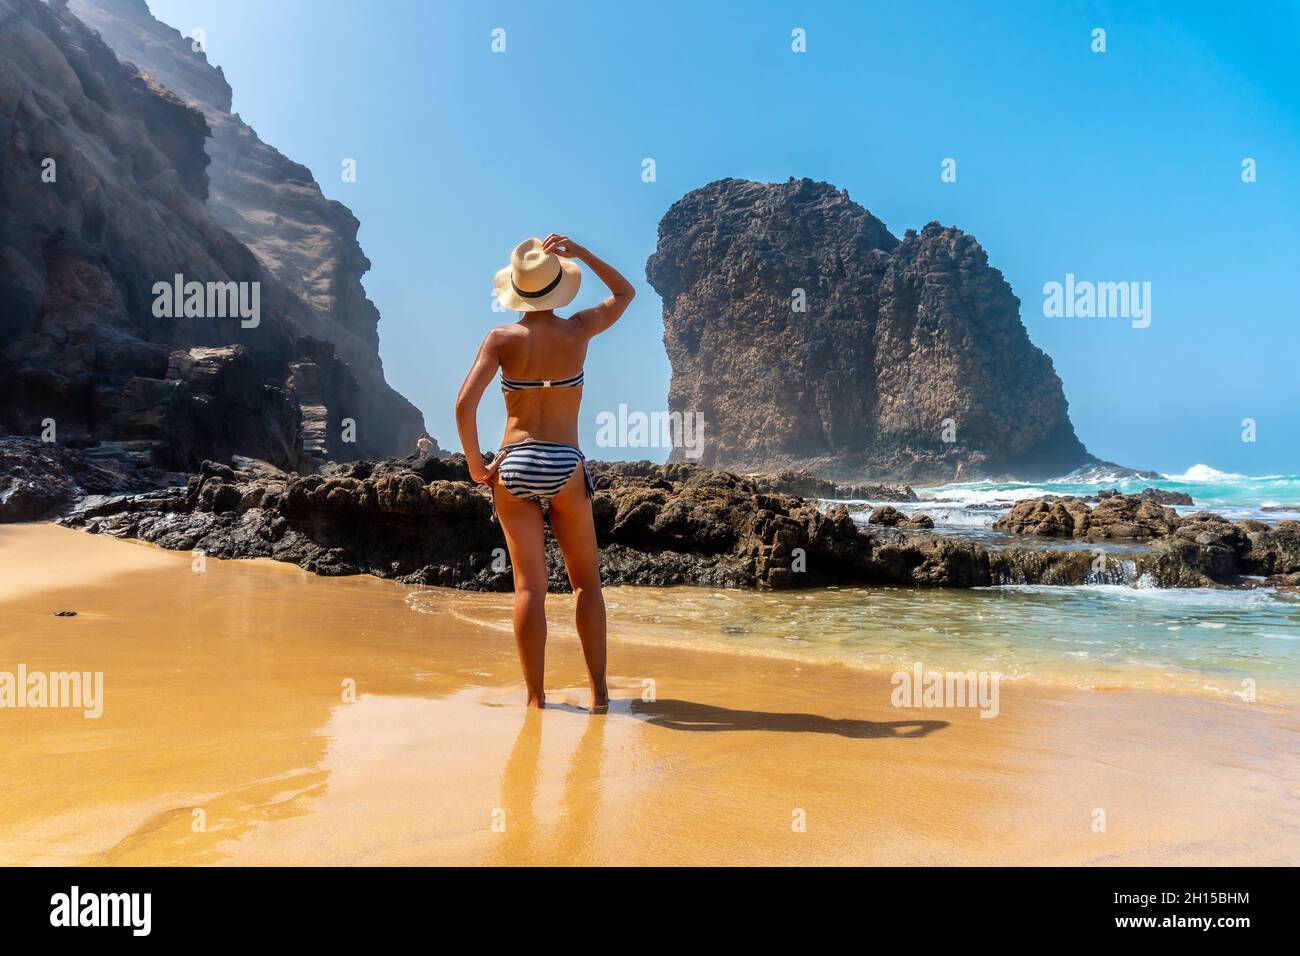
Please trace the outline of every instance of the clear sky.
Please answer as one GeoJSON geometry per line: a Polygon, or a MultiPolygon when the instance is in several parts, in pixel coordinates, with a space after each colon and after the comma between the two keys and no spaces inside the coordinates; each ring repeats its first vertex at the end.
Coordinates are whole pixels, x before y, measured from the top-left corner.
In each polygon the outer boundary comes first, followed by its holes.
{"type": "MultiPolygon", "coordinates": [[[[662,345],[660,302],[643,277],[661,215],[683,193],[722,176],[772,181],[805,176],[842,186],[897,234],[935,219],[974,234],[1019,295],[1028,333],[1056,362],[1079,436],[1095,455],[1127,465],[1180,472],[1196,462],[1248,474],[1300,473],[1300,268],[1300,3],[855,2],[441,2],[417,0],[149,0],[155,15],[183,31],[205,28],[210,59],[223,67],[234,89],[234,108],[265,140],[314,171],[327,195],[349,204],[362,223],[360,242],[374,264],[364,283],[381,312],[381,349],[390,382],[420,407],[442,447],[457,449],[451,404],[477,345],[489,327],[511,317],[491,310],[491,277],[520,238],[566,232],[620,268],[639,286],[639,296],[617,327],[594,341],[588,360],[581,438],[594,457],[644,457],[595,447],[596,415],[604,409],[665,409],[670,370],[662,345]],[[1151,327],[1136,330],[1124,319],[1045,318],[1042,285],[1069,274],[1097,281],[1150,281],[1151,327]],[[358,182],[341,182],[342,158],[357,159],[358,182]],[[957,160],[957,182],[940,182],[941,161],[957,160]],[[1257,183],[1241,182],[1245,157],[1257,160],[1257,183]],[[1257,442],[1242,442],[1242,419],[1257,420],[1257,442]],[[807,53],[790,50],[794,28],[806,30],[807,53]],[[492,30],[505,29],[506,53],[491,52],[492,30]],[[1106,29],[1106,53],[1090,51],[1096,27],[1106,29]],[[657,162],[657,182],[641,181],[646,156],[657,162]]],[[[502,408],[490,390],[479,419],[485,448],[498,440],[502,408]]],[[[575,307],[593,304],[603,292],[589,273],[575,307]]]]}

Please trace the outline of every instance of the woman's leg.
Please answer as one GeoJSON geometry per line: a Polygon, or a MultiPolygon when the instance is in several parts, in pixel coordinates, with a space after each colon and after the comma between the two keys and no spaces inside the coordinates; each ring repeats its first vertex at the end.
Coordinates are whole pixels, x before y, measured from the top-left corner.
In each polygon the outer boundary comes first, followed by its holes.
{"type": "Polygon", "coordinates": [[[588,670],[593,711],[607,709],[608,695],[606,676],[606,614],[599,573],[598,554],[591,500],[586,488],[583,466],[580,462],[564,488],[551,499],[550,508],[552,530],[563,554],[569,579],[576,598],[576,624],[588,670]]]}
{"type": "Polygon", "coordinates": [[[492,485],[497,514],[507,542],[514,582],[514,604],[513,623],[516,642],[527,690],[527,705],[540,708],[544,706],[544,670],[546,635],[545,600],[547,589],[547,569],[545,557],[544,524],[541,506],[535,501],[518,498],[511,494],[498,479],[492,485]]]}

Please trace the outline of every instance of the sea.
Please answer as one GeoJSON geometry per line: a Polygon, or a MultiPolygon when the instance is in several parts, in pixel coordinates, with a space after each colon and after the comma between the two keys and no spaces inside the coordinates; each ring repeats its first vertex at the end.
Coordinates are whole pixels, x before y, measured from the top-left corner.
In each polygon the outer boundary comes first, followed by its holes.
{"type": "MultiPolygon", "coordinates": [[[[607,591],[611,626],[642,640],[769,656],[797,663],[804,660],[900,671],[920,664],[927,670],[996,672],[1005,678],[1100,690],[1141,688],[1215,695],[1233,703],[1300,702],[1300,592],[1269,587],[1162,589],[1132,578],[1125,583],[1100,583],[1068,587],[1015,585],[967,590],[890,587],[849,587],[777,592],[739,592],[702,588],[620,588],[607,591]]],[[[919,489],[920,503],[892,505],[904,511],[923,511],[935,520],[935,532],[976,538],[991,547],[1025,541],[994,531],[993,522],[1018,500],[1045,495],[1094,495],[1103,488],[1135,493],[1148,486],[1189,493],[1195,504],[1174,509],[1185,514],[1208,509],[1232,519],[1252,518],[1269,523],[1300,518],[1300,476],[1246,476],[1197,465],[1182,473],[1150,478],[1092,472],[1039,483],[979,481],[919,489]]],[[[874,502],[850,502],[857,521],[865,521],[874,502]]],[[[1057,542],[1062,547],[1097,545],[1057,542]]]]}

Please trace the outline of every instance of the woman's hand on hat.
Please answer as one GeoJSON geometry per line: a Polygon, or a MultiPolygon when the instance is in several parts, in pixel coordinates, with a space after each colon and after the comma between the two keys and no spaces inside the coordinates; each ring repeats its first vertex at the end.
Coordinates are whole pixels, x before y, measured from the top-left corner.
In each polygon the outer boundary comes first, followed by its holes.
{"type": "Polygon", "coordinates": [[[567,237],[552,232],[543,241],[543,252],[551,253],[564,258],[575,258],[585,251],[581,246],[567,237]]]}

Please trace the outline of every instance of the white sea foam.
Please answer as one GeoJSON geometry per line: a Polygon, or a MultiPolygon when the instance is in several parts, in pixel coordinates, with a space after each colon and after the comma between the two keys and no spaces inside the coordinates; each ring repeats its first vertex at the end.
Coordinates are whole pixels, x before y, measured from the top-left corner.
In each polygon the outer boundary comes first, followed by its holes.
{"type": "MultiPolygon", "coordinates": [[[[1013,584],[974,589],[1039,595],[1086,596],[1127,601],[1140,601],[1161,605],[1171,611],[1185,609],[1194,610],[1250,611],[1274,604],[1282,597],[1273,588],[1257,588],[1246,590],[1235,590],[1223,588],[1164,588],[1136,585],[1095,583],[1079,585],[1045,585],[1013,584]]],[[[1214,627],[1213,623],[1201,626],[1214,627]]]]}
{"type": "MultiPolygon", "coordinates": [[[[1224,472],[1204,464],[1195,464],[1181,475],[1171,474],[1164,474],[1163,477],[1167,480],[1175,482],[1212,483],[1219,482],[1250,480],[1249,476],[1236,473],[1224,472]]],[[[1261,476],[1257,481],[1278,476],[1261,476]]]]}
{"type": "Polygon", "coordinates": [[[990,482],[982,482],[957,485],[949,485],[929,490],[931,494],[921,499],[923,504],[936,498],[945,499],[961,506],[966,506],[1012,502],[1034,498],[1049,494],[1061,494],[1058,490],[1036,485],[1009,487],[990,482]]]}

